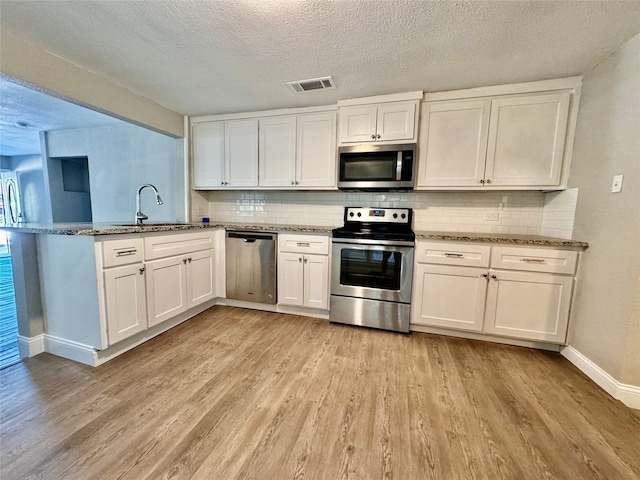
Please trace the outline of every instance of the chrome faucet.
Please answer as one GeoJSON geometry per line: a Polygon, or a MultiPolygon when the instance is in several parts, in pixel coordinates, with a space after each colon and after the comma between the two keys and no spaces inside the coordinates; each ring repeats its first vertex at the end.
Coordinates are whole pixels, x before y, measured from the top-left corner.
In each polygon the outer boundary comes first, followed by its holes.
{"type": "Polygon", "coordinates": [[[136,208],[135,223],[138,225],[143,225],[144,220],[148,219],[148,216],[140,211],[141,207],[141,198],[140,200],[141,191],[146,187],[152,188],[155,194],[156,198],[156,203],[162,206],[163,202],[156,187],[151,184],[145,184],[140,187],[137,191],[136,200],[136,208]]]}

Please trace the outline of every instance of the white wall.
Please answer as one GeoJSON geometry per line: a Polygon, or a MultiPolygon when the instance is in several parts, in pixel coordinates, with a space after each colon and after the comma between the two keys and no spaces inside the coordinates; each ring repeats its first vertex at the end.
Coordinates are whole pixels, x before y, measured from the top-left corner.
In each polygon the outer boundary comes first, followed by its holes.
{"type": "Polygon", "coordinates": [[[580,188],[575,219],[574,235],[589,241],[590,247],[583,255],[581,282],[577,294],[570,344],[620,382],[640,386],[640,35],[632,39],[618,51],[600,64],[584,78],[570,182],[570,186],[580,188]],[[625,174],[622,192],[613,195],[610,191],[613,174],[625,174]]]}
{"type": "Polygon", "coordinates": [[[122,126],[53,131],[47,134],[48,153],[49,157],[67,157],[88,156],[93,222],[133,222],[135,213],[135,193],[142,184],[151,183],[157,187],[164,202],[161,206],[156,205],[155,198],[150,189],[145,189],[142,194],[141,211],[149,216],[149,221],[169,221],[184,220],[184,204],[185,200],[184,185],[183,141],[166,136],[140,127],[123,124],[122,126]]]}

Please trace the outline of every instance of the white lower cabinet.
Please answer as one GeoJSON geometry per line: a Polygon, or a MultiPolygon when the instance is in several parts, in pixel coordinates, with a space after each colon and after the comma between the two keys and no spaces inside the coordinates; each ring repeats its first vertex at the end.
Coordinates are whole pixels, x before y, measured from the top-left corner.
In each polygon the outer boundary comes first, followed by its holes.
{"type": "Polygon", "coordinates": [[[414,294],[417,301],[413,305],[412,322],[416,324],[427,325],[481,332],[483,327],[484,307],[487,288],[487,281],[482,275],[486,275],[486,269],[424,264],[417,264],[414,271],[414,294]]]}
{"type": "Polygon", "coordinates": [[[436,327],[532,341],[561,344],[565,342],[578,255],[576,251],[543,248],[491,246],[431,241],[417,241],[411,321],[414,326],[436,327]]]}
{"type": "Polygon", "coordinates": [[[109,344],[114,344],[148,328],[144,273],[145,269],[142,262],[130,265],[116,267],[104,271],[104,283],[107,327],[109,344]]]}
{"type": "Polygon", "coordinates": [[[278,239],[278,304],[287,305],[327,310],[329,305],[329,240],[328,236],[281,234],[278,239]]]}
{"type": "Polygon", "coordinates": [[[565,341],[574,278],[555,274],[492,270],[487,296],[484,329],[486,333],[504,336],[554,343],[561,343],[565,341]]]}
{"type": "Polygon", "coordinates": [[[185,257],[179,256],[147,262],[147,295],[149,299],[148,306],[148,317],[150,326],[156,325],[187,310],[186,279],[186,272],[185,257]]]}

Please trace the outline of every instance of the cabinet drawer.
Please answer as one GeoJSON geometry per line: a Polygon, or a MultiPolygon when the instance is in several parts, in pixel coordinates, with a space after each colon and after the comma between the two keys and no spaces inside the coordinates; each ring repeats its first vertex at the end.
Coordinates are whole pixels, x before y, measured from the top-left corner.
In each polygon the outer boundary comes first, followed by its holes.
{"type": "Polygon", "coordinates": [[[566,274],[573,275],[575,272],[578,253],[574,251],[537,248],[519,247],[494,247],[491,262],[491,268],[566,274]]]}
{"type": "Polygon", "coordinates": [[[214,237],[211,232],[205,232],[201,233],[193,233],[153,236],[144,237],[145,259],[149,260],[184,254],[203,250],[214,249],[215,245],[214,237]]]}
{"type": "Polygon", "coordinates": [[[415,258],[418,263],[420,263],[482,267],[488,267],[490,255],[491,246],[487,245],[468,244],[461,242],[442,242],[422,241],[418,240],[416,244],[415,258]]]}
{"type": "Polygon", "coordinates": [[[329,236],[311,235],[283,234],[279,234],[278,239],[279,251],[284,252],[298,253],[321,254],[327,255],[329,252],[329,236]]]}
{"type": "Polygon", "coordinates": [[[103,266],[105,268],[143,262],[143,238],[124,238],[120,239],[109,240],[102,242],[103,258],[103,266]]]}

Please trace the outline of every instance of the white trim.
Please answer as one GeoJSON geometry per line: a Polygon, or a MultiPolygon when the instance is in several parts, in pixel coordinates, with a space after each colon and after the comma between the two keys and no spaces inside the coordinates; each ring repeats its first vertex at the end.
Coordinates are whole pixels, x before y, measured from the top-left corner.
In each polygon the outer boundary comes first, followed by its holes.
{"type": "Polygon", "coordinates": [[[337,101],[337,106],[340,107],[347,106],[366,105],[383,103],[404,101],[421,100],[423,96],[423,91],[413,91],[411,92],[407,92],[392,94],[355,98],[340,100],[337,101]]]}
{"type": "Polygon", "coordinates": [[[560,351],[562,345],[547,342],[503,337],[482,333],[466,331],[459,331],[445,328],[428,326],[410,323],[410,331],[415,332],[449,336],[490,342],[523,347],[539,349],[556,352],[560,351]]]}
{"type": "Polygon", "coordinates": [[[640,409],[640,386],[636,386],[622,383],[617,380],[587,357],[572,346],[568,346],[561,350],[562,355],[610,395],[614,398],[621,401],[630,408],[636,409],[640,409]]]}
{"type": "Polygon", "coordinates": [[[44,343],[45,351],[48,353],[69,359],[88,365],[94,366],[96,362],[96,352],[94,348],[88,345],[83,344],[65,339],[46,334],[44,336],[44,343]]]}
{"type": "Polygon", "coordinates": [[[504,85],[486,86],[459,90],[436,92],[425,92],[423,100],[428,101],[450,100],[501,95],[509,95],[551,91],[558,90],[567,90],[578,89],[582,83],[582,76],[574,76],[565,78],[546,80],[531,82],[504,85]]]}
{"type": "Polygon", "coordinates": [[[18,344],[19,354],[21,358],[29,358],[37,355],[41,353],[45,352],[44,334],[42,334],[32,337],[26,337],[18,334],[18,344]]]}
{"type": "Polygon", "coordinates": [[[234,113],[214,115],[195,116],[190,118],[191,125],[198,123],[225,120],[257,118],[270,116],[291,115],[322,112],[333,111],[337,111],[337,105],[325,105],[323,106],[287,108],[261,111],[234,113]]]}

